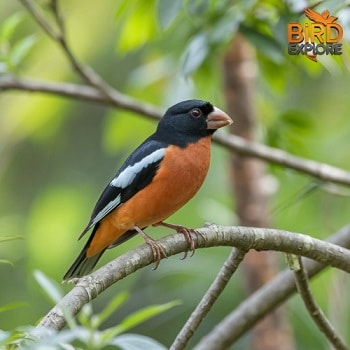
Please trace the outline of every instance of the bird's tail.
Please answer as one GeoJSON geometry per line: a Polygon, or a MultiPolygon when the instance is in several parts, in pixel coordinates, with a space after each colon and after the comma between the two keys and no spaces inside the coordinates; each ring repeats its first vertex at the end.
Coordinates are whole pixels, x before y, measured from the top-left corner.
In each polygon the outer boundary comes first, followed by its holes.
{"type": "Polygon", "coordinates": [[[86,252],[94,236],[95,228],[89,239],[82,250],[77,258],[72,265],[68,270],[64,276],[62,281],[68,281],[74,278],[78,278],[88,274],[92,271],[95,266],[102,255],[104,253],[105,249],[91,257],[86,257],[86,252]]]}

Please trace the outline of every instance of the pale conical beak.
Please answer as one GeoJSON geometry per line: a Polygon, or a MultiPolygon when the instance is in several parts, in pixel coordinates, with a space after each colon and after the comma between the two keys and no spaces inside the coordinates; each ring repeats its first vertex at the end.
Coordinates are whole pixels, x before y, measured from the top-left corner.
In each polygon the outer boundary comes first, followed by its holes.
{"type": "Polygon", "coordinates": [[[225,126],[230,125],[233,123],[232,119],[224,112],[218,108],[214,106],[214,111],[208,114],[207,121],[206,119],[207,125],[207,129],[215,130],[225,126]]]}

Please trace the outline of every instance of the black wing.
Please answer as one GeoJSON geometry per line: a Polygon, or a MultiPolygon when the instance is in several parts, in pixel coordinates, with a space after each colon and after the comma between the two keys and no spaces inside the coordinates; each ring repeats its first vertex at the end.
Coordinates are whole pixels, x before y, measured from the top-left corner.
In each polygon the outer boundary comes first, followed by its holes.
{"type": "Polygon", "coordinates": [[[87,226],[80,236],[79,239],[93,226],[99,222],[114,209],[128,200],[152,181],[164,156],[165,150],[168,144],[156,140],[151,137],[145,141],[130,155],[102,193],[97,202],[93,211],[89,222],[87,226]]]}

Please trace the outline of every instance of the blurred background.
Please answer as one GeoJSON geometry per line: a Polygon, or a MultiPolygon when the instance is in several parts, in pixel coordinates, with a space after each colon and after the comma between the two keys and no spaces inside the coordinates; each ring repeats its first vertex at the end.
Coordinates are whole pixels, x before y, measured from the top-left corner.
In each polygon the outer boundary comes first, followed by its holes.
{"type": "MultiPolygon", "coordinates": [[[[303,9],[315,3],[304,1],[137,1],[93,1],[61,0],[60,5],[65,20],[67,37],[76,57],[93,68],[114,87],[136,99],[164,108],[183,99],[198,98],[210,101],[227,111],[224,58],[229,48],[234,51],[238,31],[249,48],[251,65],[247,68],[254,78],[251,100],[255,116],[253,136],[255,140],[291,153],[346,169],[350,168],[349,148],[350,126],[349,118],[350,102],[349,46],[350,26],[349,8],[344,1],[323,1],[316,10],[328,9],[344,28],[343,53],[340,57],[321,56],[317,63],[300,56],[292,57],[287,54],[286,24],[292,21],[304,22],[303,9]]],[[[155,129],[156,122],[143,116],[94,103],[23,91],[5,91],[0,93],[0,235],[22,238],[0,243],[0,274],[1,278],[0,297],[0,329],[9,330],[25,325],[35,325],[54,304],[44,294],[34,277],[34,271],[39,270],[58,283],[84,244],[77,239],[88,220],[99,194],[129,153],[155,129]]],[[[229,246],[197,250],[194,256],[184,260],[174,257],[162,261],[157,271],[148,266],[109,289],[92,302],[93,312],[99,312],[116,294],[127,291],[130,298],[101,328],[116,324],[127,315],[145,306],[180,299],[181,304],[135,328],[133,332],[149,336],[168,346],[215,276],[230,252],[229,246]]],[[[274,165],[266,164],[264,188],[269,197],[267,211],[270,227],[309,234],[323,240],[349,221],[349,189],[337,187],[337,196],[325,190],[319,182],[305,175],[274,165]]],[[[60,48],[46,36],[18,1],[1,1],[0,6],[0,79],[7,74],[43,81],[81,83],[60,48]]],[[[168,221],[192,227],[201,227],[206,221],[224,225],[235,225],[239,223],[232,180],[231,155],[214,143],[210,171],[205,183],[197,196],[168,221]]],[[[311,285],[318,302],[337,328],[349,339],[349,282],[341,272],[328,270],[313,280],[311,285]]],[[[295,349],[327,349],[328,345],[308,316],[300,299],[296,295],[287,304],[286,314],[295,349]]],[[[245,269],[239,269],[190,344],[194,344],[245,298],[247,288],[242,282],[245,269]]],[[[142,238],[136,237],[122,245],[105,253],[99,266],[142,243],[142,238]]],[[[147,231],[154,239],[169,234],[168,230],[150,227],[147,231]]],[[[235,345],[234,349],[246,349],[250,341],[250,333],[235,345]]],[[[283,256],[275,253],[279,270],[286,267],[283,256]]],[[[71,285],[61,285],[65,293],[71,289],[71,285]]],[[[48,1],[38,1],[45,11],[48,1]]],[[[235,122],[235,113],[230,110],[231,116],[235,122]]]]}

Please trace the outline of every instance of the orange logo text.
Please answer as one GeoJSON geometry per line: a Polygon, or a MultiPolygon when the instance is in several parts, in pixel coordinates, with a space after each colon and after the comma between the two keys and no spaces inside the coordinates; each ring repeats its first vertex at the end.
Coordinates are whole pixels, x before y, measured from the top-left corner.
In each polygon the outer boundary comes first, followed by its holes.
{"type": "Polygon", "coordinates": [[[330,16],[328,9],[321,14],[309,8],[308,8],[303,11],[307,17],[311,22],[306,22],[303,26],[299,23],[289,23],[287,32],[288,38],[288,53],[291,55],[303,55],[316,62],[318,55],[338,55],[342,54],[342,47],[341,40],[343,36],[343,29],[341,25],[337,23],[335,23],[338,18],[334,16],[330,16]]]}

